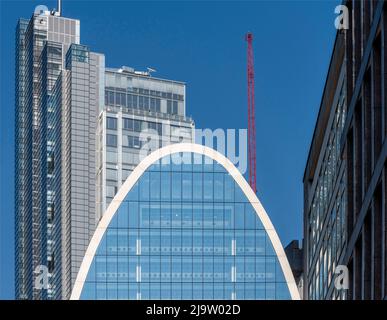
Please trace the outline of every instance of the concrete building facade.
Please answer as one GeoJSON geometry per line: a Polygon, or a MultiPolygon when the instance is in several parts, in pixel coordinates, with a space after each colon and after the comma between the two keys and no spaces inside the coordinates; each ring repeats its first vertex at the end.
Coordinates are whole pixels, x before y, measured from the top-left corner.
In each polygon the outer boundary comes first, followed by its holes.
{"type": "Polygon", "coordinates": [[[156,149],[169,144],[183,142],[192,142],[194,138],[194,123],[192,119],[186,116],[185,99],[185,84],[181,82],[151,77],[149,72],[140,72],[128,67],[123,67],[118,69],[106,68],[105,75],[105,96],[104,107],[100,112],[97,130],[97,215],[99,220],[125,180],[141,160],[141,151],[145,155],[156,149]]]}

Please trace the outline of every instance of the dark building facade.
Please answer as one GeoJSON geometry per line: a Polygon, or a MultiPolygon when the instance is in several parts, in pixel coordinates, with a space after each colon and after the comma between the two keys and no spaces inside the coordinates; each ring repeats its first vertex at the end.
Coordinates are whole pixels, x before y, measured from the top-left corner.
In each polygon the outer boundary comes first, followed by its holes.
{"type": "Polygon", "coordinates": [[[342,4],[347,6],[349,13],[349,29],[338,31],[315,130],[310,149],[304,176],[304,298],[309,299],[386,299],[387,295],[386,243],[387,175],[386,170],[387,138],[386,84],[387,76],[387,55],[385,51],[387,43],[387,15],[385,1],[347,1],[342,4]],[[339,266],[343,276],[348,276],[348,289],[335,283],[339,266]]]}
{"type": "Polygon", "coordinates": [[[299,241],[297,240],[293,240],[286,246],[284,250],[294,277],[297,285],[299,287],[303,286],[302,285],[302,281],[300,284],[301,278],[302,280],[303,266],[303,249],[299,247],[299,241]]]}

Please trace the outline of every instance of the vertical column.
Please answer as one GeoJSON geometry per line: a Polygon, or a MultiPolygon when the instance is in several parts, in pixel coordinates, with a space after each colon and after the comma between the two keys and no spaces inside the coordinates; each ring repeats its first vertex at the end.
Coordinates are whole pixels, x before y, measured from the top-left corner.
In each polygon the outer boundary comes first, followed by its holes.
{"type": "Polygon", "coordinates": [[[387,246],[387,170],[385,165],[383,170],[384,174],[383,173],[382,188],[382,196],[381,200],[382,206],[381,211],[382,209],[382,232],[381,247],[382,255],[381,260],[382,258],[381,283],[382,288],[381,293],[381,297],[385,299],[387,295],[387,252],[386,254],[387,246]]]}
{"type": "Polygon", "coordinates": [[[122,138],[123,138],[122,125],[123,120],[122,119],[122,111],[117,112],[117,163],[116,167],[117,171],[117,180],[118,178],[117,185],[117,191],[119,190],[122,184],[122,147],[123,143],[122,138]]]}
{"type": "Polygon", "coordinates": [[[361,280],[362,284],[362,300],[369,300],[371,297],[371,275],[372,271],[371,252],[371,211],[369,210],[365,219],[363,228],[362,233],[362,276],[361,280]]]}

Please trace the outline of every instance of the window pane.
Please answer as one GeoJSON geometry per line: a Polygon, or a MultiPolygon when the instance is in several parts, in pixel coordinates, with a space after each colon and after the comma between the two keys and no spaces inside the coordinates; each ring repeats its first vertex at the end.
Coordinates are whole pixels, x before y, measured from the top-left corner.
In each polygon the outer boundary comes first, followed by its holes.
{"type": "Polygon", "coordinates": [[[117,170],[113,169],[106,169],[106,179],[111,180],[117,181],[117,170]]]}
{"type": "Polygon", "coordinates": [[[204,175],[203,188],[203,196],[204,200],[208,200],[209,201],[213,200],[213,174],[211,173],[206,172],[202,175],[204,175]]]}
{"type": "Polygon", "coordinates": [[[159,200],[160,198],[160,172],[150,172],[150,194],[151,200],[159,200]]]}
{"type": "Polygon", "coordinates": [[[181,173],[177,172],[172,172],[172,199],[175,200],[181,200],[181,188],[182,190],[181,181],[181,173]]]}
{"type": "Polygon", "coordinates": [[[254,209],[250,203],[246,203],[245,206],[245,225],[246,229],[254,229],[256,228],[255,223],[257,219],[257,215],[254,209]]]}
{"type": "Polygon", "coordinates": [[[223,191],[224,191],[223,179],[224,175],[223,173],[214,173],[214,200],[217,201],[223,201],[224,197],[223,191]]]}
{"type": "Polygon", "coordinates": [[[144,173],[141,178],[140,183],[140,200],[149,200],[149,182],[150,184],[149,177],[149,172],[144,172],[144,173]]]}
{"type": "Polygon", "coordinates": [[[106,137],[107,142],[107,146],[117,147],[117,136],[115,135],[109,134],[108,133],[106,137]]]}
{"type": "Polygon", "coordinates": [[[170,200],[171,198],[171,183],[170,178],[171,180],[171,176],[170,172],[161,172],[161,200],[170,200]]]}
{"type": "Polygon", "coordinates": [[[224,188],[225,194],[224,192],[225,201],[229,202],[233,202],[234,200],[234,181],[228,173],[226,176],[225,174],[224,184],[225,184],[224,188]]]}
{"type": "Polygon", "coordinates": [[[117,119],[112,117],[108,117],[106,118],[107,120],[107,129],[111,129],[116,130],[117,128],[117,119]]]}
{"type": "Polygon", "coordinates": [[[133,119],[123,118],[123,128],[129,130],[133,130],[133,119]]]}
{"type": "Polygon", "coordinates": [[[203,193],[203,188],[202,173],[198,173],[194,172],[193,175],[193,199],[196,200],[202,201],[203,193]]]}
{"type": "Polygon", "coordinates": [[[244,204],[242,203],[237,203],[233,206],[235,206],[235,218],[234,216],[235,222],[235,228],[240,229],[244,229],[245,224],[244,223],[244,204]]]}
{"type": "Polygon", "coordinates": [[[182,196],[183,200],[191,200],[192,198],[192,173],[184,173],[186,172],[182,173],[182,191],[183,195],[182,196]]]}
{"type": "Polygon", "coordinates": [[[129,226],[133,228],[137,228],[138,226],[139,217],[138,216],[139,213],[138,208],[138,202],[129,202],[129,212],[128,216],[129,220],[129,226]]]}

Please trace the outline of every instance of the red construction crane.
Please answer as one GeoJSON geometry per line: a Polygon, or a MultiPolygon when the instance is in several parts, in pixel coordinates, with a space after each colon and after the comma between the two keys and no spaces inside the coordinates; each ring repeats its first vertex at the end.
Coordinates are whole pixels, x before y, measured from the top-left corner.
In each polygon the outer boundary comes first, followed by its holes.
{"type": "Polygon", "coordinates": [[[253,53],[253,49],[252,45],[253,35],[251,32],[248,32],[245,37],[248,45],[247,48],[247,73],[248,95],[248,161],[249,183],[255,194],[256,192],[256,141],[255,118],[255,109],[254,86],[254,74],[253,53]]]}

